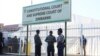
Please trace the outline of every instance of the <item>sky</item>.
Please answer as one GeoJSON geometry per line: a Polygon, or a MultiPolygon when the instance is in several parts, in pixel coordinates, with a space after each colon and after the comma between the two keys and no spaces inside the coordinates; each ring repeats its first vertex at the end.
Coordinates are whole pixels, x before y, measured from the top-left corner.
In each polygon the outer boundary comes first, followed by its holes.
{"type": "MultiPolygon", "coordinates": [[[[26,6],[30,6],[31,5],[31,0],[5,0],[0,0],[0,23],[4,23],[5,25],[16,24],[22,24],[22,8],[26,6]]],[[[71,8],[72,14],[74,14],[79,15],[91,18],[95,19],[99,19],[100,21],[100,5],[99,7],[100,3],[100,0],[72,0],[72,10],[71,8]]],[[[32,1],[33,1],[32,4],[32,5],[46,2],[53,1],[55,0],[33,0],[32,1]]]]}

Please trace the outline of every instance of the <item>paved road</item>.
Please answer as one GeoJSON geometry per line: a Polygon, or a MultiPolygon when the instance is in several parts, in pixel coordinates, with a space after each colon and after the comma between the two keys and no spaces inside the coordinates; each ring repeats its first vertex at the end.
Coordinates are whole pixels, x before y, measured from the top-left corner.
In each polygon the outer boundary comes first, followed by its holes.
{"type": "MultiPolygon", "coordinates": [[[[0,56],[25,56],[25,54],[18,55],[20,54],[17,53],[10,53],[1,55],[0,56]]],[[[79,55],[75,55],[69,54],[66,56],[81,56],[79,55]]],[[[48,56],[46,54],[42,54],[41,56],[48,56]]],[[[33,54],[29,55],[32,56],[36,56],[33,54]]],[[[88,55],[86,56],[90,56],[92,55],[88,55]]],[[[56,54],[55,56],[57,56],[56,54]]]]}

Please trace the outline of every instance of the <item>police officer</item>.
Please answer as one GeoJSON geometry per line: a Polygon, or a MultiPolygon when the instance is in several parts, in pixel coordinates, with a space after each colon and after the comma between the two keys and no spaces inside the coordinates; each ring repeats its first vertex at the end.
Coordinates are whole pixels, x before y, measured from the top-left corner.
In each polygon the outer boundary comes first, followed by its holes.
{"type": "Polygon", "coordinates": [[[80,45],[82,46],[84,54],[84,56],[86,56],[86,48],[87,40],[84,36],[83,34],[82,37],[80,39],[80,45]]]}
{"type": "Polygon", "coordinates": [[[0,55],[3,54],[3,47],[4,45],[3,34],[4,33],[0,32],[0,55]]]}
{"type": "Polygon", "coordinates": [[[49,33],[49,37],[48,35],[45,40],[48,44],[47,48],[47,52],[48,56],[54,56],[54,42],[56,42],[56,38],[52,35],[53,33],[51,30],[49,33]]]}
{"type": "Polygon", "coordinates": [[[35,56],[41,56],[41,47],[42,43],[39,35],[40,31],[41,30],[36,30],[36,35],[34,36],[35,46],[35,56]]]}
{"type": "Polygon", "coordinates": [[[64,48],[65,44],[64,46],[65,43],[63,42],[65,42],[64,37],[64,35],[62,35],[62,31],[63,32],[61,28],[59,28],[58,31],[57,44],[58,52],[58,56],[63,56],[63,52],[64,48]]]}

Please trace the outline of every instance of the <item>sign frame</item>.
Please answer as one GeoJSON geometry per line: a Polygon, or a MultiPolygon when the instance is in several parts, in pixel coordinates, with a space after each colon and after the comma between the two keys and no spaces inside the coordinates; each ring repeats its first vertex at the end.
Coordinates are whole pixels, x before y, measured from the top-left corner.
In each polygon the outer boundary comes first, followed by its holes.
{"type": "MultiPolygon", "coordinates": [[[[36,4],[36,5],[26,6],[26,7],[23,7],[23,19],[22,19],[22,23],[23,25],[31,25],[31,24],[43,24],[43,23],[63,22],[63,21],[71,21],[71,1],[70,0],[67,0],[67,1],[62,1],[62,0],[59,1],[52,1],[52,2],[42,3],[42,4],[36,4]],[[50,20],[47,20],[45,21],[46,20],[38,21],[36,22],[37,21],[31,20],[29,18],[25,18],[25,14],[24,13],[25,11],[27,11],[27,10],[24,10],[28,8],[33,7],[35,6],[38,7],[39,5],[52,4],[52,3],[63,3],[62,6],[67,4],[68,8],[67,9],[70,10],[68,11],[66,10],[66,11],[62,11],[67,13],[68,12],[69,15],[68,15],[68,18],[66,18],[67,17],[67,15],[65,14],[66,16],[64,16],[65,18],[63,19],[63,18],[60,18],[61,20],[58,20],[59,18],[58,16],[55,16],[58,17],[55,21],[55,17],[54,20],[52,20],[50,21],[50,20]],[[27,21],[27,19],[30,21],[27,21]]],[[[62,16],[64,15],[62,12],[63,15],[62,16]]],[[[34,18],[31,18],[34,19],[34,18]]],[[[33,8],[34,9],[34,8],[33,8]]],[[[31,13],[31,12],[30,12],[31,13]]],[[[52,15],[52,14],[51,14],[52,15]]],[[[57,14],[56,14],[57,15],[57,14]]],[[[43,16],[44,16],[44,15],[43,16]]]]}

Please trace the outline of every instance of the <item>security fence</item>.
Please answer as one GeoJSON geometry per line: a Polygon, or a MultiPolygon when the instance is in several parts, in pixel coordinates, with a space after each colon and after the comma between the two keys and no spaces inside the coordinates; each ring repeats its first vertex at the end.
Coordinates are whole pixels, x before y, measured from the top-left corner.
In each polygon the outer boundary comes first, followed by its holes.
{"type": "MultiPolygon", "coordinates": [[[[99,51],[100,53],[100,47],[99,49],[100,45],[100,25],[98,24],[91,24],[93,25],[89,24],[69,24],[68,22],[67,27],[67,32],[66,47],[66,53],[67,51],[66,55],[75,55],[79,56],[77,55],[82,55],[81,52],[83,51],[81,47],[80,46],[80,38],[82,34],[86,37],[87,41],[86,50],[86,54],[90,56],[100,56],[99,51]]],[[[40,35],[42,42],[42,49],[41,47],[42,51],[40,52],[46,56],[47,54],[47,43],[45,41],[46,36],[48,35],[50,30],[54,31],[53,32],[53,34],[57,39],[58,33],[57,35],[57,30],[58,28],[62,28],[63,30],[63,35],[65,35],[65,24],[64,22],[60,22],[58,23],[42,24],[38,25],[40,24],[33,25],[29,25],[29,30],[28,34],[29,34],[28,38],[29,36],[28,41],[28,51],[30,55],[34,55],[35,51],[34,36],[36,34],[36,30],[39,29],[40,31],[40,35]]],[[[25,54],[26,50],[26,43],[27,45],[26,40],[26,26],[24,26],[16,33],[19,34],[20,34],[19,48],[18,50],[19,52],[17,53],[21,54],[25,54]]],[[[57,43],[55,43],[55,54],[57,54],[57,43]]]]}

